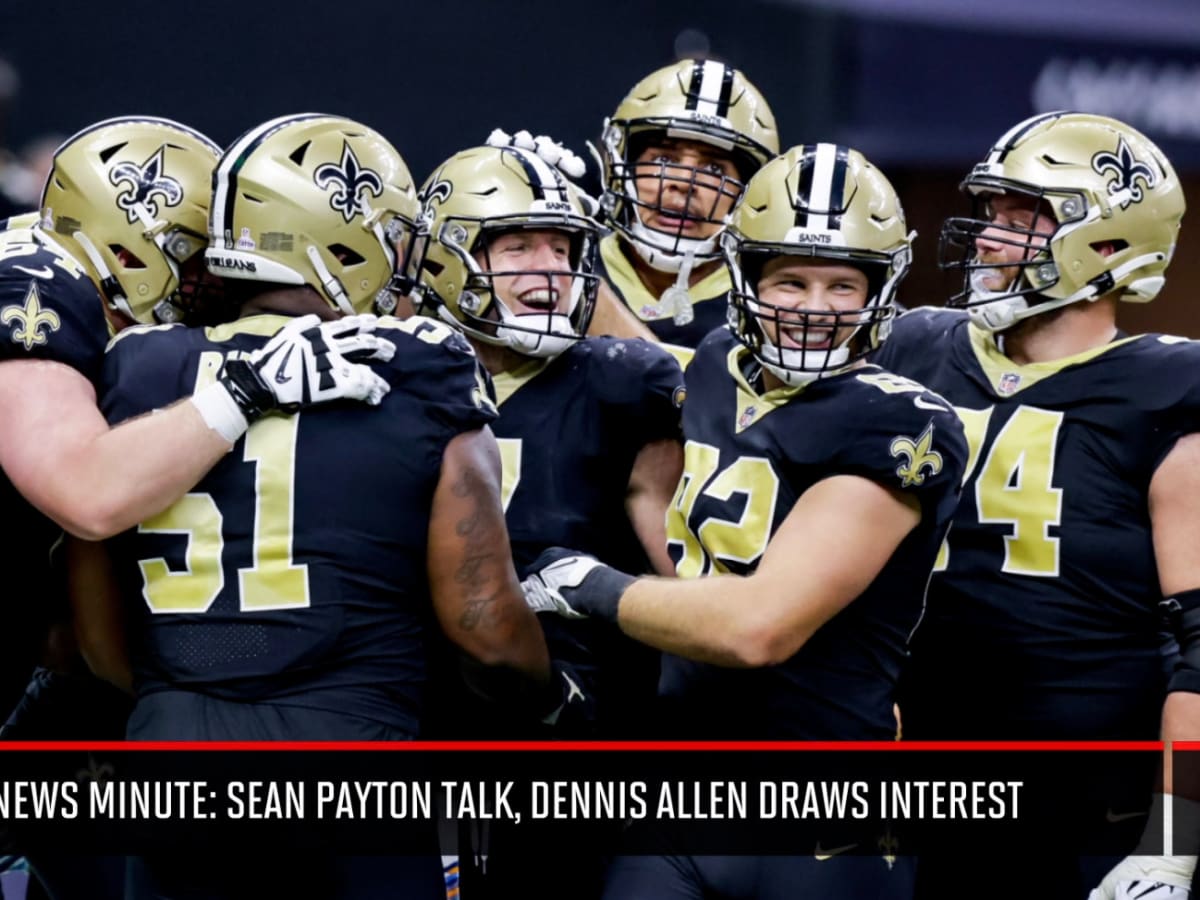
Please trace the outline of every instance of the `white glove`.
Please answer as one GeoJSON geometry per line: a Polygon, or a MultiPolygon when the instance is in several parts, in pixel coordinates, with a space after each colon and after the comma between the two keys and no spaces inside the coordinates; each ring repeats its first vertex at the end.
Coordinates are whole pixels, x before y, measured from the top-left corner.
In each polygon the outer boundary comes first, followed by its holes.
{"type": "Polygon", "coordinates": [[[1112,869],[1089,895],[1090,900],[1188,900],[1197,861],[1197,855],[1175,855],[1176,849],[1193,853],[1200,848],[1200,833],[1196,830],[1200,821],[1200,805],[1185,797],[1156,793],[1153,798],[1146,830],[1134,851],[1112,869]],[[1155,850],[1161,850],[1164,855],[1153,855],[1155,850]]]}
{"type": "Polygon", "coordinates": [[[271,411],[294,412],[305,407],[336,400],[355,400],[378,406],[391,387],[364,362],[371,360],[386,362],[394,356],[395,346],[388,340],[373,334],[378,319],[372,315],[359,315],[322,322],[315,314],[296,318],[278,331],[263,347],[242,358],[227,358],[216,382],[191,397],[207,424],[232,443],[254,422],[271,411]]]}
{"type": "Polygon", "coordinates": [[[535,574],[527,578],[521,585],[527,607],[536,613],[546,612],[556,614],[569,619],[576,619],[587,618],[584,614],[577,611],[570,606],[559,592],[550,588],[535,574]]]}
{"type": "Polygon", "coordinates": [[[545,550],[531,566],[532,574],[522,583],[527,605],[536,612],[552,612],[570,619],[590,617],[616,622],[620,597],[635,578],[608,566],[591,556],[556,547],[545,550]]]}
{"type": "Polygon", "coordinates": [[[1099,886],[1090,892],[1088,900],[1185,900],[1189,900],[1192,877],[1197,861],[1197,856],[1128,856],[1108,873],[1099,886]]]}
{"type": "Polygon", "coordinates": [[[340,399],[364,401],[370,405],[378,405],[391,388],[385,380],[363,363],[369,360],[387,362],[394,356],[395,345],[390,341],[374,334],[378,319],[373,315],[365,314],[321,322],[315,315],[298,318],[284,326],[264,347],[250,354],[246,361],[268,387],[272,396],[264,412],[273,409],[289,412],[308,406],[340,399]]]}
{"type": "Polygon", "coordinates": [[[586,173],[586,165],[583,159],[559,142],[546,135],[532,136],[528,130],[522,130],[510,135],[497,127],[488,137],[487,144],[494,147],[512,146],[534,152],[544,161],[571,179],[581,179],[586,173]]]}

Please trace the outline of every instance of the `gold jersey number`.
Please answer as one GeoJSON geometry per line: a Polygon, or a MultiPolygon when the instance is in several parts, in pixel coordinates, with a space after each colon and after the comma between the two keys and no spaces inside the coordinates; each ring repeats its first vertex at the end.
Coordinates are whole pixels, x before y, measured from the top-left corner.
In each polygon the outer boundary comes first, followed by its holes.
{"type": "MultiPolygon", "coordinates": [[[[243,460],[255,466],[255,516],[251,567],[238,570],[239,607],[243,610],[292,609],[310,606],[307,565],[295,565],[292,558],[295,453],[300,414],[285,417],[273,416],[258,421],[247,431],[243,444],[243,460]]],[[[154,613],[202,613],[208,610],[224,587],[222,515],[210,493],[189,493],[165,511],[138,524],[139,533],[186,534],[185,569],[171,572],[163,558],[140,561],[145,602],[154,613]]],[[[223,354],[208,351],[201,356],[196,383],[197,390],[213,382],[222,364],[223,354]]]]}
{"type": "MultiPolygon", "coordinates": [[[[1060,540],[1050,534],[1051,527],[1061,525],[1062,490],[1053,486],[1057,444],[1064,413],[1020,405],[994,438],[976,480],[974,494],[964,494],[961,503],[974,502],[978,521],[982,524],[1005,524],[1011,531],[1004,536],[1005,556],[1001,571],[1010,574],[1044,577],[1058,576],[1060,569],[1060,540]]],[[[956,408],[963,422],[969,448],[965,479],[969,478],[980,459],[993,407],[980,410],[956,408]]],[[[950,556],[948,540],[942,544],[934,571],[947,569],[950,556]]]]}
{"type": "Polygon", "coordinates": [[[718,473],[720,453],[717,447],[690,440],[685,445],[684,471],[673,499],[668,508],[666,525],[668,545],[679,545],[683,553],[676,565],[677,576],[684,578],[729,571],[722,559],[750,564],[764,552],[770,537],[779,484],[778,478],[767,459],[759,457],[741,457],[718,473]],[[689,524],[693,507],[702,494],[726,503],[736,494],[745,496],[744,512],[737,521],[708,516],[693,532],[689,524]]]}

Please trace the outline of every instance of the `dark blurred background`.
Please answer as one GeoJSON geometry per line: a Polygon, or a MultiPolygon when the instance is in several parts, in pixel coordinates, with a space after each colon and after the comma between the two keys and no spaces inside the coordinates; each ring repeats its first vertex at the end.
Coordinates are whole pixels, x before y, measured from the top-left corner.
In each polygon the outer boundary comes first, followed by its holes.
{"type": "MultiPolygon", "coordinates": [[[[32,208],[48,150],[63,136],[107,116],[141,112],[177,118],[226,145],[245,129],[280,114],[315,110],[345,115],[373,126],[395,143],[420,181],[447,155],[484,139],[494,126],[552,134],[581,154],[632,84],[654,69],[686,55],[718,58],[739,67],[765,93],[778,119],[783,146],[821,140],[849,142],[883,168],[898,189],[917,237],[914,269],[900,296],[905,304],[939,303],[953,286],[935,267],[937,236],[943,217],[963,210],[957,181],[1012,124],[1036,112],[1067,108],[1117,116],[1149,134],[1176,164],[1192,204],[1200,203],[1200,7],[1198,0],[970,0],[674,0],[577,3],[564,0],[417,2],[378,0],[210,3],[133,0],[90,4],[3,0],[0,13],[0,187],[17,207],[32,208]]],[[[1165,293],[1148,307],[1125,306],[1125,326],[1132,330],[1163,330],[1200,338],[1200,219],[1199,209],[1188,215],[1165,293]]]]}

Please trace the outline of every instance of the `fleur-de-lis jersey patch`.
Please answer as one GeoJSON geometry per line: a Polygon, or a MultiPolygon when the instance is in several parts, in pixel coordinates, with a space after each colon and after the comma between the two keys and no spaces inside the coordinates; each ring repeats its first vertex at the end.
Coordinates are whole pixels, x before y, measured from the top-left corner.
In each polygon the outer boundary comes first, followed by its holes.
{"type": "Polygon", "coordinates": [[[943,469],[943,456],[932,448],[934,425],[931,421],[917,438],[897,436],[890,443],[890,455],[902,461],[895,471],[900,478],[902,487],[917,486],[923,484],[927,476],[935,476],[943,469]]]}
{"type": "Polygon", "coordinates": [[[0,310],[0,322],[6,325],[16,323],[9,334],[13,343],[23,343],[26,351],[47,343],[49,334],[61,328],[61,319],[55,311],[42,308],[36,281],[32,281],[26,294],[23,305],[12,304],[0,310]],[[44,333],[42,327],[47,329],[44,333]]]}

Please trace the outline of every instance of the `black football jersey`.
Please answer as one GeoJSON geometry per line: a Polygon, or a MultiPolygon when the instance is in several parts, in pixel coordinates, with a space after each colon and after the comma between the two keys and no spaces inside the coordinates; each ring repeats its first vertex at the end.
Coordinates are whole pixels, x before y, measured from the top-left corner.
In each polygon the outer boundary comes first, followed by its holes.
{"type": "MultiPolygon", "coordinates": [[[[397,344],[393,360],[376,367],[393,388],[377,409],[349,401],[318,406],[293,416],[270,415],[253,424],[233,448],[181,501],[117,539],[116,552],[133,610],[131,648],[139,695],[174,687],[234,700],[261,701],[361,716],[415,735],[425,687],[428,629],[434,628],[425,567],[429,513],[445,447],[454,436],[492,422],[495,410],[483,389],[473,352],[460,335],[438,322],[381,319],[378,333],[397,344]]],[[[107,352],[102,407],[112,423],[168,405],[214,379],[226,354],[256,350],[288,320],[277,316],[254,316],[208,330],[171,326],[124,331],[107,352]]]]}
{"type": "MultiPolygon", "coordinates": [[[[98,378],[109,333],[100,293],[76,261],[34,229],[12,228],[0,234],[0,361],[33,359],[57,362],[73,368],[94,383],[98,378]]],[[[8,573],[22,573],[16,583],[10,583],[0,646],[0,717],[7,714],[22,694],[41,646],[47,621],[57,611],[64,609],[62,586],[51,567],[51,548],[61,536],[60,528],[31,506],[16,490],[5,475],[0,472],[0,503],[5,513],[0,519],[0,563],[8,573]]]]}
{"type": "Polygon", "coordinates": [[[98,378],[109,333],[100,293],[84,270],[75,260],[38,230],[27,228],[13,228],[0,233],[0,361],[11,359],[45,359],[65,364],[79,371],[94,383],[98,378]]]}
{"type": "Polygon", "coordinates": [[[504,478],[502,496],[517,569],[522,571],[547,547],[560,546],[590,553],[622,571],[647,572],[648,561],[625,513],[625,500],[634,461],[645,444],[664,439],[678,439],[683,379],[679,366],[667,351],[645,340],[602,337],[579,341],[547,364],[535,359],[519,371],[494,377],[500,416],[493,429],[501,448],[504,478]]]}
{"type": "MultiPolygon", "coordinates": [[[[579,341],[550,362],[532,361],[522,370],[494,378],[501,416],[493,426],[503,456],[503,497],[514,558],[521,573],[547,548],[558,546],[586,552],[623,571],[643,574],[652,568],[626,513],[625,502],[635,459],[643,446],[661,439],[679,439],[683,376],[677,362],[663,348],[642,340],[601,337],[579,341]]],[[[570,664],[594,701],[596,735],[633,737],[653,700],[658,671],[658,654],[632,641],[606,622],[574,622],[543,616],[542,622],[553,657],[570,664]]]]}
{"type": "Polygon", "coordinates": [[[689,289],[693,308],[693,321],[684,325],[676,325],[672,310],[663,310],[658,297],[653,295],[640,280],[632,264],[622,250],[619,236],[612,234],[601,240],[599,260],[601,273],[612,289],[633,313],[685,364],[691,357],[691,353],[710,331],[727,323],[727,294],[730,289],[730,277],[723,264],[689,289]]]}
{"type": "Polygon", "coordinates": [[[1164,335],[1119,336],[1114,342],[1067,359],[1021,366],[1002,356],[993,339],[960,312],[920,308],[902,316],[875,361],[931,386],[954,404],[965,424],[971,454],[963,496],[931,584],[927,616],[913,643],[913,664],[902,694],[906,736],[919,738],[1040,739],[1155,739],[1171,655],[1164,652],[1157,603],[1161,600],[1147,506],[1149,479],[1179,436],[1200,427],[1200,344],[1164,335]]]}
{"type": "Polygon", "coordinates": [[[750,670],[726,668],[665,656],[660,691],[675,726],[688,737],[855,740],[888,739],[894,734],[893,700],[909,637],[920,619],[928,575],[955,506],[967,453],[962,427],[949,404],[920,385],[871,365],[796,387],[759,392],[747,376],[752,358],[729,331],[716,331],[703,342],[686,373],[687,398],[684,405],[685,473],[668,516],[668,538],[680,578],[720,573],[747,574],[755,569],[771,538],[799,498],[814,483],[835,475],[857,475],[913,495],[921,506],[922,518],[869,587],[821,628],[794,656],[779,665],[750,670]]]}

